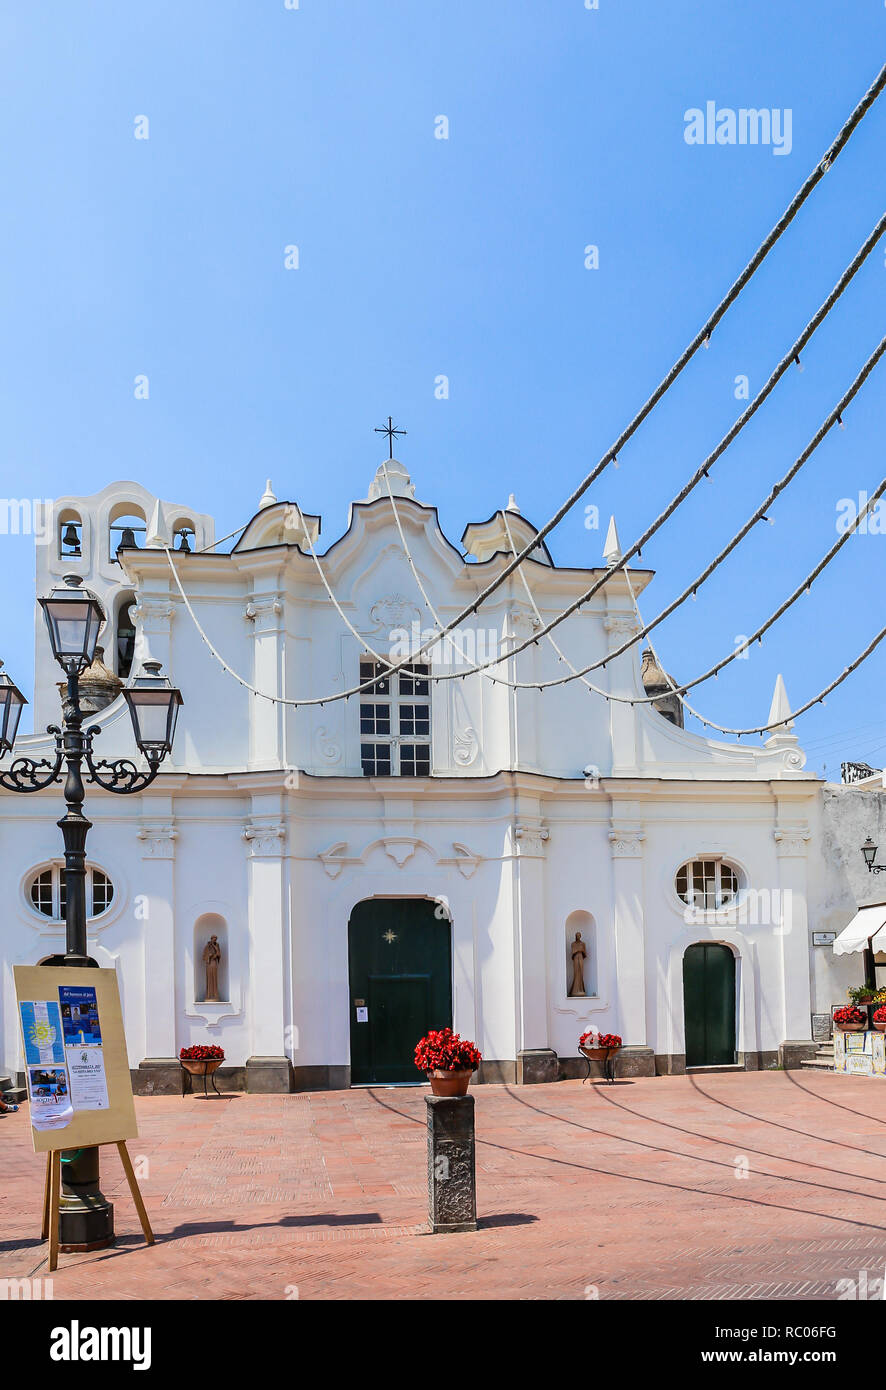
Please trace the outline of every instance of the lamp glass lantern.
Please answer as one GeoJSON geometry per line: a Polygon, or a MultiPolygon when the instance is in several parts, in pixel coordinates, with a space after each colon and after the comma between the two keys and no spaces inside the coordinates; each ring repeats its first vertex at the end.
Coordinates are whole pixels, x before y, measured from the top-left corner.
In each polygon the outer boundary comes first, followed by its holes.
{"type": "Polygon", "coordinates": [[[172,685],[168,677],[161,675],[161,662],[151,660],[143,663],[142,672],[123,692],[131,717],[135,740],[139,748],[149,759],[161,757],[171,752],[179,707],[184,703],[180,691],[172,685]]]}
{"type": "Polygon", "coordinates": [[[27,701],[14,684],[6,672],[0,670],[0,756],[12,751],[22,710],[27,701]]]}
{"type": "Polygon", "coordinates": [[[79,575],[64,576],[62,584],[55,587],[48,597],[39,599],[47,626],[54,657],[64,669],[82,671],[92,664],[99,632],[105,621],[105,612],[99,599],[90,591],[81,587],[82,581],[79,575]]]}
{"type": "Polygon", "coordinates": [[[861,847],[861,851],[865,861],[869,869],[874,863],[876,858],[878,847],[872,840],[869,835],[865,842],[861,847]]]}

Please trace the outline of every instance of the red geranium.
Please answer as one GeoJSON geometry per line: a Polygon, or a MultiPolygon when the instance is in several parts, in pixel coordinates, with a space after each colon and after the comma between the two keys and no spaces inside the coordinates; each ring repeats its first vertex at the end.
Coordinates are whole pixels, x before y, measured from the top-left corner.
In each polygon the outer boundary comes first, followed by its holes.
{"type": "Polygon", "coordinates": [[[873,1016],[874,1022],[886,1022],[886,1007],[879,1007],[874,1011],[873,1016]]]}
{"type": "Polygon", "coordinates": [[[217,1045],[193,1045],[186,1048],[182,1048],[180,1052],[180,1060],[224,1060],[225,1054],[223,1048],[217,1045]]]}
{"type": "Polygon", "coordinates": [[[618,1048],[622,1047],[622,1039],[620,1035],[607,1033],[603,1034],[599,1033],[594,1028],[584,1033],[579,1040],[579,1045],[587,1047],[618,1048]]]}
{"type": "Polygon", "coordinates": [[[418,1069],[428,1072],[436,1070],[453,1071],[475,1070],[482,1060],[481,1054],[474,1043],[463,1039],[448,1027],[441,1030],[429,1032],[418,1044],[415,1049],[415,1064],[418,1069]]]}
{"type": "Polygon", "coordinates": [[[836,1010],[833,1016],[834,1021],[837,1026],[841,1027],[847,1024],[859,1024],[867,1021],[867,1015],[865,1011],[853,1005],[848,1005],[836,1010]]]}

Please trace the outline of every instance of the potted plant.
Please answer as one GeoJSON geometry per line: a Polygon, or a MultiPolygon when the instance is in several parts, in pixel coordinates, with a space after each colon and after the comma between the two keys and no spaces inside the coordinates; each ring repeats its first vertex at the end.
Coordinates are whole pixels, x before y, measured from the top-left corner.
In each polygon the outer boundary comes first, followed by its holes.
{"type": "Polygon", "coordinates": [[[838,1029],[845,1032],[857,1032],[867,1029],[868,1024],[866,1011],[854,1005],[848,1005],[834,1011],[833,1020],[838,1029]]]}
{"type": "Polygon", "coordinates": [[[482,1060],[481,1055],[474,1043],[460,1038],[450,1027],[441,1030],[431,1031],[417,1043],[414,1056],[416,1068],[426,1071],[434,1096],[466,1096],[471,1076],[482,1060]]]}
{"type": "Polygon", "coordinates": [[[866,985],[861,986],[850,987],[847,992],[851,1003],[857,1005],[862,1005],[877,1001],[877,992],[873,987],[866,985]]]}
{"type": "Polygon", "coordinates": [[[605,1061],[622,1046],[622,1039],[620,1035],[607,1033],[603,1034],[596,1029],[592,1028],[579,1037],[579,1050],[587,1059],[605,1061]]]}
{"type": "Polygon", "coordinates": [[[180,1063],[183,1070],[193,1076],[202,1076],[204,1095],[207,1095],[207,1077],[212,1078],[212,1086],[214,1091],[219,1094],[212,1075],[224,1061],[225,1055],[223,1048],[217,1045],[193,1045],[180,1050],[180,1063]]]}
{"type": "Polygon", "coordinates": [[[873,1026],[875,1030],[882,1032],[886,1032],[886,1006],[881,1006],[876,1008],[873,1014],[873,1026]]]}

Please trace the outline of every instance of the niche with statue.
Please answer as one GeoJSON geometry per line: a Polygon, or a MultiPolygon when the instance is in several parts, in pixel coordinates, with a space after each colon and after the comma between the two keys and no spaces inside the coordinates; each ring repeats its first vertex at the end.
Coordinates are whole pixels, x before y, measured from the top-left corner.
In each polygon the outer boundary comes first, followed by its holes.
{"type": "Polygon", "coordinates": [[[566,993],[569,998],[595,997],[598,993],[597,972],[596,931],[594,919],[590,913],[580,910],[572,913],[567,917],[565,925],[566,947],[566,993]]]}
{"type": "Polygon", "coordinates": [[[228,1002],[230,998],[228,933],[226,920],[217,913],[206,913],[196,920],[194,931],[194,1002],[228,1002]]]}

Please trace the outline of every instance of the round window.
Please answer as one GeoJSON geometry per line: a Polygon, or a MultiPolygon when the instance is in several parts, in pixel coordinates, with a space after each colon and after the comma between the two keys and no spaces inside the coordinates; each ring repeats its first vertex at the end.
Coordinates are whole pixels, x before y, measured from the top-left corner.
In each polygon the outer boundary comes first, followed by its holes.
{"type": "MultiPolygon", "coordinates": [[[[64,919],[66,907],[66,889],[63,865],[55,864],[39,870],[30,880],[27,891],[31,905],[39,914],[58,922],[64,919]]],[[[88,918],[92,919],[104,913],[113,901],[114,891],[112,881],[104,871],[88,864],[86,874],[86,909],[88,918]]]]}
{"type": "Polygon", "coordinates": [[[729,862],[719,858],[700,858],[684,863],[677,872],[675,882],[676,893],[686,905],[701,910],[717,910],[732,905],[737,898],[740,884],[738,870],[729,862]]]}

